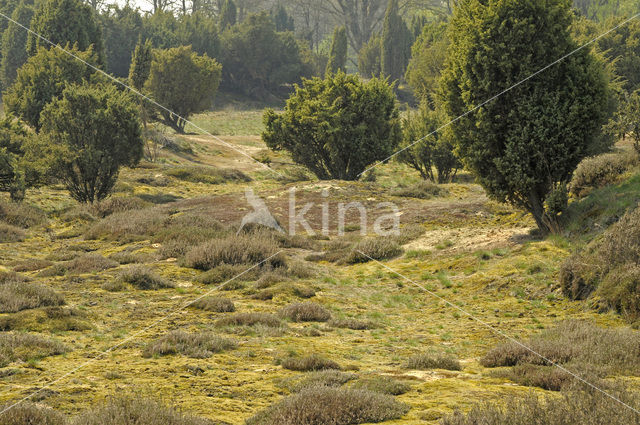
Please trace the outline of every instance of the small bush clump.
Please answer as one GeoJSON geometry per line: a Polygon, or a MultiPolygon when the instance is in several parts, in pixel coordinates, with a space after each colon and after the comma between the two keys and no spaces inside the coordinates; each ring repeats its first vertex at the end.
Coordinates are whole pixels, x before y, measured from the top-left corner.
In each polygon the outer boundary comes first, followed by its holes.
{"type": "Polygon", "coordinates": [[[232,300],[226,298],[212,297],[204,297],[192,304],[192,307],[202,310],[207,311],[220,313],[229,312],[235,312],[235,306],[232,300]]]}
{"type": "Polygon", "coordinates": [[[376,260],[385,260],[397,257],[402,254],[403,250],[396,240],[392,238],[381,237],[365,239],[357,244],[352,251],[347,259],[347,263],[352,264],[369,262],[371,259],[376,260]]]}
{"type": "Polygon", "coordinates": [[[134,265],[123,270],[120,275],[121,280],[143,290],[152,290],[175,287],[175,284],[168,280],[158,275],[147,267],[139,265],[134,265]]]}
{"type": "Polygon", "coordinates": [[[179,354],[194,358],[208,358],[216,353],[237,348],[237,343],[232,340],[218,336],[210,332],[203,332],[192,334],[178,330],[170,333],[148,344],[143,351],[143,357],[147,357],[173,355],[179,354]]]}
{"type": "Polygon", "coordinates": [[[214,167],[193,166],[191,167],[180,167],[172,168],[166,171],[166,175],[177,179],[194,183],[219,184],[232,181],[243,182],[247,182],[252,181],[250,177],[238,170],[214,168],[214,167]]]}
{"type": "Polygon", "coordinates": [[[429,199],[440,196],[446,196],[448,193],[447,189],[439,185],[424,180],[409,186],[399,188],[393,191],[393,196],[423,199],[429,199]]]}
{"type": "Polygon", "coordinates": [[[254,269],[246,273],[247,267],[242,265],[231,265],[223,263],[199,275],[196,280],[201,283],[208,285],[225,283],[238,276],[241,275],[238,279],[247,280],[254,280],[257,276],[257,271],[254,269]]]}
{"type": "MultiPolygon", "coordinates": [[[[185,255],[185,262],[186,266],[196,269],[205,270],[209,270],[222,264],[239,265],[253,265],[258,264],[277,253],[279,249],[275,240],[267,234],[256,233],[250,234],[231,235],[227,237],[219,239],[214,239],[192,249],[185,255]]],[[[275,256],[266,262],[273,267],[283,266],[284,262],[281,256],[275,256]]]]}
{"type": "Polygon", "coordinates": [[[308,388],[321,386],[326,387],[339,387],[350,381],[357,379],[357,375],[352,373],[340,372],[342,371],[330,369],[307,373],[301,378],[284,386],[292,392],[299,392],[308,388]]]}
{"type": "Polygon", "coordinates": [[[106,258],[101,255],[93,253],[88,253],[75,258],[68,262],[60,266],[67,273],[83,274],[88,273],[99,272],[116,267],[120,264],[117,262],[106,258]]]}
{"type": "Polygon", "coordinates": [[[277,328],[283,325],[280,319],[274,315],[266,313],[237,313],[225,316],[219,319],[215,322],[215,326],[220,327],[249,326],[257,326],[257,325],[277,328]]]}
{"type": "Polygon", "coordinates": [[[142,397],[135,396],[131,397],[120,397],[112,399],[105,405],[82,413],[72,421],[72,425],[219,425],[210,420],[184,414],[179,412],[171,407],[167,407],[156,401],[142,397]]]}
{"type": "Polygon", "coordinates": [[[282,367],[289,370],[305,372],[313,371],[332,370],[340,370],[341,368],[338,363],[316,354],[312,354],[304,357],[288,357],[282,360],[281,363],[282,367]]]}
{"type": "Polygon", "coordinates": [[[357,389],[363,389],[368,391],[391,395],[399,395],[404,394],[411,390],[411,386],[404,382],[400,381],[388,376],[370,376],[361,378],[351,384],[350,387],[357,389]]]}
{"type": "Polygon", "coordinates": [[[306,302],[302,303],[295,303],[287,306],[280,310],[280,315],[283,317],[295,322],[309,322],[313,321],[320,322],[326,322],[331,318],[331,314],[329,311],[319,304],[311,302],[306,302]]]}
{"type": "Polygon", "coordinates": [[[30,259],[23,260],[17,263],[13,267],[13,271],[18,272],[27,272],[40,270],[50,266],[54,263],[48,260],[42,259],[32,258],[30,259]]]}
{"type": "Polygon", "coordinates": [[[136,210],[140,210],[148,207],[150,204],[137,197],[123,197],[115,196],[95,203],[90,206],[90,212],[94,217],[103,218],[116,213],[121,213],[136,210]]]}
{"type": "Polygon", "coordinates": [[[5,332],[7,333],[0,333],[0,367],[4,367],[14,361],[25,361],[33,359],[37,359],[65,353],[67,349],[63,344],[57,341],[30,334],[5,332]]]}
{"type": "Polygon", "coordinates": [[[371,321],[367,320],[361,320],[353,318],[334,318],[329,321],[328,325],[335,328],[341,328],[355,330],[367,330],[376,328],[376,324],[371,321]]]}
{"type": "Polygon", "coordinates": [[[18,227],[8,224],[0,222],[0,243],[4,243],[21,242],[25,240],[26,234],[24,230],[18,227]]]}
{"type": "Polygon", "coordinates": [[[103,238],[125,242],[130,242],[138,240],[144,240],[155,234],[165,228],[165,224],[169,217],[168,213],[159,207],[155,207],[114,213],[105,218],[94,223],[84,234],[85,238],[93,240],[103,238]]]}
{"type": "MultiPolygon", "coordinates": [[[[12,407],[2,414],[2,425],[67,425],[67,420],[63,415],[48,407],[28,402],[23,402],[12,407]]],[[[0,405],[0,411],[3,411],[12,405],[8,404],[5,406],[0,405]]]]}
{"type": "Polygon", "coordinates": [[[12,313],[27,309],[48,306],[58,306],[64,304],[64,298],[52,289],[40,284],[28,282],[26,278],[14,273],[0,274],[0,313],[12,313]]]}
{"type": "Polygon", "coordinates": [[[306,389],[288,397],[254,416],[246,421],[246,425],[346,425],[366,423],[376,423],[400,418],[409,410],[408,406],[398,402],[391,396],[364,390],[318,386],[306,389]]]}
{"type": "Polygon", "coordinates": [[[413,355],[405,362],[405,367],[409,369],[419,370],[442,369],[456,371],[462,370],[460,362],[455,358],[449,355],[441,354],[435,354],[423,353],[421,354],[413,355]]]}
{"type": "Polygon", "coordinates": [[[585,196],[594,189],[600,188],[615,182],[628,170],[637,162],[637,157],[628,153],[609,153],[585,159],[580,163],[574,172],[573,177],[569,185],[569,189],[571,193],[579,197],[585,196]]]}
{"type": "MultiPolygon", "coordinates": [[[[601,391],[591,390],[569,391],[561,397],[541,398],[534,394],[527,395],[509,399],[506,404],[483,404],[475,407],[468,413],[457,412],[444,418],[439,424],[444,425],[504,425],[556,424],[577,425],[623,425],[640,424],[637,412],[622,406],[601,391]]],[[[640,405],[640,400],[636,394],[630,392],[617,390],[612,395],[627,404],[637,409],[640,405]]]]}
{"type": "Polygon", "coordinates": [[[41,209],[23,202],[19,203],[11,202],[6,202],[0,201],[0,220],[10,225],[25,228],[29,228],[43,223],[47,220],[45,214],[41,209]]]}

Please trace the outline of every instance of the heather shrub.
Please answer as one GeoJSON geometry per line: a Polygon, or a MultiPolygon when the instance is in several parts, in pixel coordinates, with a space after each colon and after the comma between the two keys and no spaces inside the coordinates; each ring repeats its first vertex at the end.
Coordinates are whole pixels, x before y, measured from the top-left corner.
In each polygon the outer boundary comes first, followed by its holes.
{"type": "Polygon", "coordinates": [[[12,225],[0,222],[0,243],[21,242],[25,240],[26,236],[26,232],[22,229],[12,225]]]}
{"type": "Polygon", "coordinates": [[[339,364],[322,356],[316,354],[312,354],[302,357],[288,357],[282,360],[281,359],[281,364],[284,369],[303,372],[327,370],[340,370],[341,368],[339,364]]]}
{"type": "Polygon", "coordinates": [[[580,163],[574,172],[569,187],[570,192],[576,196],[581,197],[585,196],[594,189],[600,188],[619,180],[621,176],[635,164],[637,163],[637,156],[625,152],[623,153],[609,153],[585,159],[580,163]]]}
{"type": "Polygon", "coordinates": [[[54,340],[34,335],[23,333],[18,333],[4,332],[0,334],[0,367],[4,367],[14,361],[26,361],[65,353],[68,349],[61,343],[54,340]]]}
{"type": "Polygon", "coordinates": [[[64,263],[58,263],[48,269],[43,270],[41,274],[43,276],[52,275],[79,274],[99,272],[116,267],[120,264],[115,261],[106,258],[101,255],[93,253],[84,254],[64,263]]]}
{"type": "Polygon", "coordinates": [[[194,358],[208,358],[217,353],[237,348],[237,343],[227,338],[221,337],[210,332],[189,333],[178,330],[170,333],[148,344],[144,349],[142,355],[146,357],[174,355],[179,354],[194,358]]]}
{"type": "Polygon", "coordinates": [[[10,225],[25,228],[34,227],[47,221],[46,216],[44,212],[37,207],[28,204],[24,202],[18,203],[0,201],[0,220],[10,225]]]}
{"type": "MultiPolygon", "coordinates": [[[[526,386],[537,387],[551,391],[559,391],[573,383],[575,379],[572,375],[561,369],[555,366],[545,366],[529,364],[522,364],[513,367],[506,371],[501,371],[495,375],[504,377],[520,385],[526,386]]],[[[575,369],[571,372],[577,373],[575,369]]],[[[590,382],[594,382],[591,378],[590,382]]]]}
{"type": "Polygon", "coordinates": [[[159,253],[162,258],[181,258],[191,249],[209,240],[223,236],[229,233],[229,229],[217,220],[206,214],[198,213],[182,213],[170,217],[166,222],[164,228],[156,232],[153,236],[154,241],[162,244],[159,253]]]}
{"type": "MultiPolygon", "coordinates": [[[[279,250],[278,246],[274,239],[267,234],[263,233],[232,235],[223,238],[211,240],[190,250],[185,257],[185,264],[189,267],[202,270],[209,270],[221,264],[242,265],[255,265],[276,254],[279,250]]],[[[277,255],[267,261],[268,264],[275,267],[284,265],[284,259],[277,255]]]]}
{"type": "Polygon", "coordinates": [[[232,300],[226,298],[214,297],[209,296],[200,299],[191,305],[194,308],[206,311],[221,313],[228,312],[235,312],[235,306],[232,300]]]}
{"type": "Polygon", "coordinates": [[[11,313],[34,308],[48,306],[58,306],[64,304],[64,298],[59,294],[53,290],[43,285],[27,281],[27,279],[14,273],[0,274],[0,313],[11,313]]]}
{"type": "Polygon", "coordinates": [[[238,170],[230,169],[224,169],[211,167],[195,166],[189,167],[179,167],[171,168],[166,171],[166,175],[177,179],[194,183],[216,184],[220,184],[228,182],[247,182],[252,181],[250,177],[238,170]]]}
{"type": "Polygon", "coordinates": [[[92,215],[99,218],[103,218],[116,213],[128,212],[134,210],[141,210],[150,206],[148,203],[137,197],[123,197],[115,196],[104,200],[90,204],[89,211],[92,215]]]}
{"type": "Polygon", "coordinates": [[[423,199],[429,199],[440,196],[445,196],[448,194],[448,190],[437,184],[424,180],[412,185],[395,189],[392,193],[394,196],[423,199]]]}
{"type": "Polygon", "coordinates": [[[46,259],[29,258],[31,259],[27,259],[17,262],[13,267],[14,272],[27,272],[40,270],[50,266],[54,263],[46,259]]]}
{"type": "Polygon", "coordinates": [[[135,253],[127,250],[123,250],[109,255],[109,259],[117,262],[121,265],[125,265],[139,263],[143,263],[148,261],[152,261],[153,257],[152,255],[144,253],[135,253]]]}
{"type": "Polygon", "coordinates": [[[619,266],[610,271],[604,278],[597,289],[596,294],[607,307],[618,312],[631,321],[635,321],[640,318],[640,266],[636,263],[629,263],[619,266]]]}
{"type": "MultiPolygon", "coordinates": [[[[640,425],[640,417],[636,412],[621,405],[602,392],[594,389],[584,389],[565,392],[561,397],[548,397],[542,398],[533,393],[524,396],[512,397],[507,399],[506,403],[495,404],[491,403],[480,404],[473,408],[467,413],[457,412],[442,419],[440,425],[504,425],[556,424],[577,425],[640,425]]],[[[640,400],[637,393],[620,390],[607,389],[608,393],[636,409],[640,408],[640,400]]]]}
{"type": "Polygon", "coordinates": [[[171,288],[176,287],[174,283],[158,275],[148,267],[137,265],[133,265],[123,270],[120,274],[120,279],[124,282],[128,283],[140,289],[147,290],[153,290],[165,288],[171,288]]]}
{"type": "Polygon", "coordinates": [[[387,260],[401,255],[403,251],[397,241],[392,238],[384,237],[378,237],[376,238],[368,238],[363,240],[356,245],[348,257],[346,261],[348,264],[363,263],[373,260],[387,260]]]}
{"type": "Polygon", "coordinates": [[[343,372],[332,369],[306,373],[301,379],[296,379],[285,382],[284,387],[292,392],[299,392],[308,388],[321,386],[326,387],[339,387],[350,381],[354,380],[358,378],[356,374],[343,372]]]}
{"type": "Polygon", "coordinates": [[[24,310],[16,313],[0,317],[0,331],[27,331],[48,332],[85,331],[91,329],[91,325],[83,318],[87,317],[80,310],[71,308],[62,308],[57,306],[55,307],[47,307],[39,309],[24,310]]]}
{"type": "Polygon", "coordinates": [[[70,425],[220,425],[210,420],[184,414],[170,407],[167,407],[154,400],[136,396],[130,397],[119,397],[111,399],[108,403],[103,406],[88,410],[82,413],[72,420],[70,425]]]}
{"type": "Polygon", "coordinates": [[[367,320],[361,320],[353,318],[332,318],[327,324],[332,327],[337,328],[342,328],[354,330],[367,330],[377,328],[376,324],[371,321],[367,320]]]}
{"type": "Polygon", "coordinates": [[[404,382],[395,379],[389,376],[384,376],[374,375],[370,376],[362,377],[350,384],[350,388],[367,390],[373,392],[391,395],[400,395],[406,393],[411,390],[411,386],[404,382]]]}
{"type": "Polygon", "coordinates": [[[640,336],[628,328],[601,328],[589,322],[572,320],[562,322],[554,328],[546,330],[520,344],[510,341],[499,345],[489,351],[480,361],[483,366],[492,368],[497,367],[518,366],[502,375],[522,384],[540,385],[552,389],[561,388],[568,379],[560,369],[554,371],[550,362],[561,365],[569,370],[584,370],[596,378],[616,374],[637,376],[640,372],[640,336]],[[530,365],[542,367],[536,368],[530,365]]]}
{"type": "MultiPolygon", "coordinates": [[[[626,213],[618,222],[612,225],[601,235],[584,249],[567,259],[561,268],[560,275],[561,284],[564,294],[573,299],[585,299],[603,281],[609,272],[621,266],[640,263],[640,207],[626,213]]],[[[620,275],[618,271],[608,282],[607,291],[601,291],[600,295],[612,304],[616,303],[615,297],[614,280],[620,275]],[[611,294],[612,300],[608,299],[611,294]]]]}
{"type": "Polygon", "coordinates": [[[123,242],[129,242],[148,239],[152,235],[160,231],[165,228],[165,223],[169,216],[167,212],[158,207],[122,212],[116,212],[92,224],[84,235],[86,239],[96,239],[105,238],[111,240],[117,240],[123,242]]]}
{"type": "Polygon", "coordinates": [[[408,358],[404,366],[409,369],[419,370],[440,369],[458,371],[462,370],[460,363],[457,359],[449,355],[444,354],[424,353],[419,353],[408,358]]]}
{"type": "MultiPolygon", "coordinates": [[[[67,420],[63,415],[48,407],[26,401],[12,407],[1,415],[2,425],[67,425],[67,420]]],[[[12,405],[11,402],[4,406],[0,405],[0,412],[12,405]]]]}
{"type": "Polygon", "coordinates": [[[243,280],[256,280],[259,270],[254,269],[247,271],[248,267],[244,265],[232,265],[223,263],[199,275],[196,279],[198,282],[209,285],[214,284],[221,284],[229,281],[235,278],[243,280]]]}
{"type": "Polygon", "coordinates": [[[227,315],[215,321],[215,327],[255,326],[259,325],[261,326],[278,328],[283,325],[280,319],[274,315],[266,313],[236,313],[231,315],[227,315]]]}
{"type": "Polygon", "coordinates": [[[321,305],[311,302],[306,302],[302,303],[296,303],[286,306],[280,310],[280,316],[295,322],[309,322],[313,321],[320,322],[327,322],[331,317],[331,313],[321,305]]]}
{"type": "Polygon", "coordinates": [[[366,423],[377,423],[400,418],[409,410],[408,406],[398,402],[391,396],[364,390],[318,386],[306,389],[288,397],[250,418],[246,421],[246,425],[346,425],[366,423]]]}
{"type": "Polygon", "coordinates": [[[315,290],[312,287],[302,286],[297,285],[293,287],[293,292],[295,296],[306,299],[314,297],[316,294],[315,290]]]}

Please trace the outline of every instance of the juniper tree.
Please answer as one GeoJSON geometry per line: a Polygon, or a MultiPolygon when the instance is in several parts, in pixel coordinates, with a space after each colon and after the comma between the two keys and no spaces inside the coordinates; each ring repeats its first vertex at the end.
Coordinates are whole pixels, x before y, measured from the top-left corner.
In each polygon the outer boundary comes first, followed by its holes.
{"type": "Polygon", "coordinates": [[[335,73],[341,70],[346,72],[346,68],[348,45],[346,30],[344,27],[337,27],[334,31],[331,48],[329,59],[327,64],[326,73],[335,73]]]}

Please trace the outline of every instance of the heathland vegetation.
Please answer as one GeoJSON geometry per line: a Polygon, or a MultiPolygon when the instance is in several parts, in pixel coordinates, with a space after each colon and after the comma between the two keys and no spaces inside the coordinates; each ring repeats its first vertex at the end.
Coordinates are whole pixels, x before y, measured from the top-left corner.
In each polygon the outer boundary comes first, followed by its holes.
{"type": "Polygon", "coordinates": [[[325,0],[221,0],[111,4],[95,0],[0,0],[0,78],[3,112],[0,124],[0,424],[105,425],[279,424],[283,425],[416,424],[640,424],[640,229],[640,7],[636,1],[554,0],[325,0]]]}

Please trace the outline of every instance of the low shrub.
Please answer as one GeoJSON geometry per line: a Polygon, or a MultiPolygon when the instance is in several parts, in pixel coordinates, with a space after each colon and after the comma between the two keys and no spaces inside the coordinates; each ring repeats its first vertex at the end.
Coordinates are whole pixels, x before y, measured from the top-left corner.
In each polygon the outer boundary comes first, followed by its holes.
{"type": "Polygon", "coordinates": [[[397,188],[392,193],[394,196],[403,197],[423,199],[429,199],[440,196],[445,196],[449,193],[447,189],[439,185],[424,180],[409,186],[397,188]]]}
{"type": "Polygon", "coordinates": [[[159,207],[153,207],[140,210],[133,210],[124,212],[114,213],[92,224],[84,234],[84,238],[93,240],[103,238],[125,242],[130,242],[140,240],[144,240],[157,233],[165,228],[165,224],[170,215],[159,207]]]}
{"type": "Polygon", "coordinates": [[[8,224],[0,222],[0,243],[4,243],[21,242],[25,240],[26,234],[24,230],[18,227],[8,224]]]}
{"type": "Polygon", "coordinates": [[[572,179],[569,185],[570,192],[576,196],[581,197],[585,196],[593,190],[614,183],[637,162],[637,156],[625,152],[623,153],[609,153],[585,159],[578,166],[574,172],[572,179]]]}
{"type": "Polygon", "coordinates": [[[94,253],[88,253],[79,256],[67,262],[60,264],[53,265],[53,271],[58,275],[71,273],[76,274],[81,274],[99,272],[117,267],[120,264],[115,261],[106,258],[101,255],[94,253]]]}
{"type": "Polygon", "coordinates": [[[346,261],[348,264],[365,263],[374,260],[385,260],[394,258],[402,254],[403,250],[396,240],[392,238],[382,237],[365,239],[357,244],[353,249],[346,261]]]}
{"type": "Polygon", "coordinates": [[[115,196],[92,204],[89,208],[89,212],[94,216],[100,218],[104,218],[115,213],[119,213],[128,212],[134,210],[140,210],[149,207],[150,204],[137,197],[125,197],[115,196]]]}
{"type": "Polygon", "coordinates": [[[54,263],[48,260],[42,259],[33,258],[20,261],[13,266],[13,270],[16,272],[24,272],[37,271],[45,268],[50,266],[54,263]]]}
{"type": "Polygon", "coordinates": [[[297,303],[291,304],[281,309],[280,312],[281,317],[283,317],[295,322],[310,322],[314,321],[319,322],[327,322],[331,317],[331,313],[321,305],[311,302],[306,302],[302,303],[297,303]]]}
{"type": "Polygon", "coordinates": [[[229,281],[237,277],[238,279],[247,280],[254,280],[257,278],[258,270],[254,269],[247,272],[247,266],[241,265],[231,265],[223,263],[203,273],[195,279],[199,282],[207,285],[216,284],[221,284],[229,281]]]}
{"type": "Polygon", "coordinates": [[[508,379],[520,385],[526,386],[537,387],[551,391],[559,391],[573,383],[574,377],[565,371],[555,366],[544,366],[529,364],[521,364],[513,367],[506,371],[500,371],[497,375],[508,379]]]}
{"type": "MultiPolygon", "coordinates": [[[[619,374],[636,376],[640,374],[640,336],[628,328],[607,329],[598,327],[587,321],[563,321],[554,328],[547,330],[519,344],[511,341],[500,345],[492,349],[479,362],[486,367],[524,366],[529,365],[551,367],[551,362],[564,366],[569,370],[584,369],[597,376],[619,374]]],[[[559,371],[549,369],[521,367],[507,372],[509,378],[521,383],[529,382],[533,385],[540,384],[548,387],[558,388],[566,377],[559,371]]]]}
{"type": "Polygon", "coordinates": [[[411,386],[404,382],[400,381],[388,376],[376,376],[371,376],[363,377],[353,382],[350,386],[351,388],[367,390],[373,392],[391,395],[399,395],[404,394],[411,390],[411,386]]]}
{"type": "Polygon", "coordinates": [[[283,274],[280,270],[270,270],[260,274],[259,278],[256,282],[255,288],[260,289],[268,288],[278,283],[283,282],[289,280],[289,278],[283,274]]]}
{"type": "Polygon", "coordinates": [[[34,308],[48,306],[58,306],[64,304],[64,298],[52,289],[40,284],[29,282],[21,276],[14,273],[0,276],[0,313],[11,313],[34,308]]]}
{"type": "Polygon", "coordinates": [[[14,314],[6,315],[0,317],[0,331],[21,331],[52,332],[81,331],[91,330],[91,325],[83,318],[87,317],[79,310],[71,308],[51,307],[46,307],[40,309],[24,310],[14,314]]]}
{"type": "Polygon", "coordinates": [[[637,321],[640,317],[640,266],[634,263],[629,263],[617,267],[608,273],[597,288],[596,295],[604,302],[607,307],[620,313],[628,319],[632,321],[637,321]]]}
{"type": "Polygon", "coordinates": [[[293,260],[288,264],[287,274],[297,278],[304,279],[313,277],[317,275],[317,271],[315,267],[311,264],[305,261],[299,260],[293,260]]]}
{"type": "Polygon", "coordinates": [[[321,386],[326,387],[339,387],[350,381],[357,379],[357,374],[342,372],[338,370],[328,369],[305,374],[301,379],[296,379],[291,382],[289,382],[284,386],[292,392],[299,392],[309,388],[321,386]]]}
{"type": "Polygon", "coordinates": [[[206,311],[221,313],[228,312],[235,312],[235,306],[232,300],[226,298],[214,297],[205,297],[200,299],[191,305],[194,308],[206,311]]]}
{"type": "Polygon", "coordinates": [[[237,313],[230,315],[228,315],[219,319],[214,323],[216,327],[252,326],[256,326],[258,325],[268,327],[280,327],[283,325],[280,319],[274,315],[266,313],[237,313]]]}
{"type": "Polygon", "coordinates": [[[4,367],[14,361],[25,361],[42,358],[49,356],[62,354],[67,352],[67,348],[61,343],[57,341],[30,334],[22,333],[4,332],[0,334],[0,367],[4,367]]]}
{"type": "Polygon", "coordinates": [[[376,324],[371,321],[367,320],[361,320],[353,318],[334,318],[329,321],[328,325],[335,328],[341,328],[355,330],[367,330],[377,328],[376,324]]]}
{"type": "Polygon", "coordinates": [[[221,337],[210,332],[202,332],[193,334],[178,330],[170,333],[148,344],[144,349],[142,355],[146,357],[174,355],[179,354],[194,358],[208,358],[217,353],[237,348],[237,344],[235,341],[221,337]]]}
{"type": "Polygon", "coordinates": [[[404,366],[408,369],[418,370],[441,369],[456,371],[462,370],[460,362],[455,358],[449,355],[444,354],[422,353],[411,356],[407,360],[404,366]]]}
{"type": "Polygon", "coordinates": [[[10,225],[24,228],[28,228],[42,224],[47,220],[45,213],[40,209],[24,202],[18,203],[0,201],[0,220],[10,225]]]}
{"type": "Polygon", "coordinates": [[[315,290],[313,288],[305,286],[300,286],[298,285],[293,287],[293,292],[295,296],[306,299],[314,297],[316,294],[315,290]]]}
{"type": "Polygon", "coordinates": [[[147,398],[136,396],[120,397],[111,399],[106,405],[85,411],[72,420],[71,425],[221,425],[210,420],[184,414],[170,407],[167,407],[156,401],[147,398]]]}
{"type": "Polygon", "coordinates": [[[229,233],[229,228],[214,218],[209,215],[200,213],[181,213],[170,217],[165,223],[165,227],[157,232],[153,236],[153,241],[162,245],[159,251],[161,258],[181,258],[191,249],[205,242],[215,238],[219,238],[229,233]]]}
{"type": "Polygon", "coordinates": [[[440,425],[504,425],[556,424],[577,425],[623,425],[640,424],[640,420],[636,411],[626,408],[617,402],[612,401],[609,394],[620,400],[636,409],[640,408],[640,400],[637,393],[620,390],[612,391],[608,389],[608,394],[594,389],[589,389],[578,391],[569,391],[561,397],[541,398],[533,392],[527,395],[509,398],[506,403],[494,404],[484,403],[473,408],[467,413],[457,412],[442,419],[440,425]]]}
{"type": "MultiPolygon", "coordinates": [[[[629,264],[640,264],[640,207],[625,214],[617,223],[611,226],[599,237],[592,242],[583,250],[569,257],[561,267],[560,278],[562,288],[565,295],[573,299],[584,299],[596,288],[609,272],[621,266],[629,264]]],[[[601,296],[608,298],[609,292],[600,292],[601,296]]],[[[612,294],[612,303],[615,303],[615,294],[612,294]]],[[[613,289],[611,280],[608,289],[613,289]]]]}
{"type": "Polygon", "coordinates": [[[143,290],[152,290],[175,287],[174,283],[158,275],[148,267],[137,265],[130,266],[122,271],[119,276],[121,280],[143,290]]]}
{"type": "Polygon", "coordinates": [[[67,425],[67,420],[63,415],[48,407],[26,401],[14,406],[10,403],[4,406],[0,405],[0,411],[5,412],[1,414],[3,425],[67,425]],[[10,407],[6,412],[4,410],[10,407]]]}
{"type": "Polygon", "coordinates": [[[263,262],[267,258],[272,257],[265,263],[273,267],[284,266],[284,261],[282,257],[278,255],[271,257],[279,251],[278,246],[274,239],[265,233],[231,235],[224,238],[211,240],[190,250],[185,257],[185,265],[194,269],[209,270],[222,264],[239,265],[255,265],[263,262]]]}
{"type": "Polygon", "coordinates": [[[250,177],[238,170],[199,166],[194,166],[190,167],[177,167],[166,170],[166,175],[177,179],[194,183],[219,184],[235,181],[238,182],[247,182],[252,181],[250,177]]]}
{"type": "Polygon", "coordinates": [[[147,262],[152,260],[152,256],[150,254],[138,253],[131,252],[127,250],[123,250],[109,255],[109,259],[117,262],[121,265],[124,265],[147,262]]]}
{"type": "Polygon", "coordinates": [[[339,364],[322,356],[314,354],[302,357],[288,357],[282,360],[281,363],[282,367],[289,370],[305,372],[327,370],[340,370],[341,368],[339,364]]]}
{"type": "Polygon", "coordinates": [[[247,425],[345,425],[367,423],[375,423],[400,418],[409,410],[408,406],[398,402],[391,396],[363,390],[340,388],[324,387],[320,386],[309,388],[288,397],[245,421],[247,425]]]}

